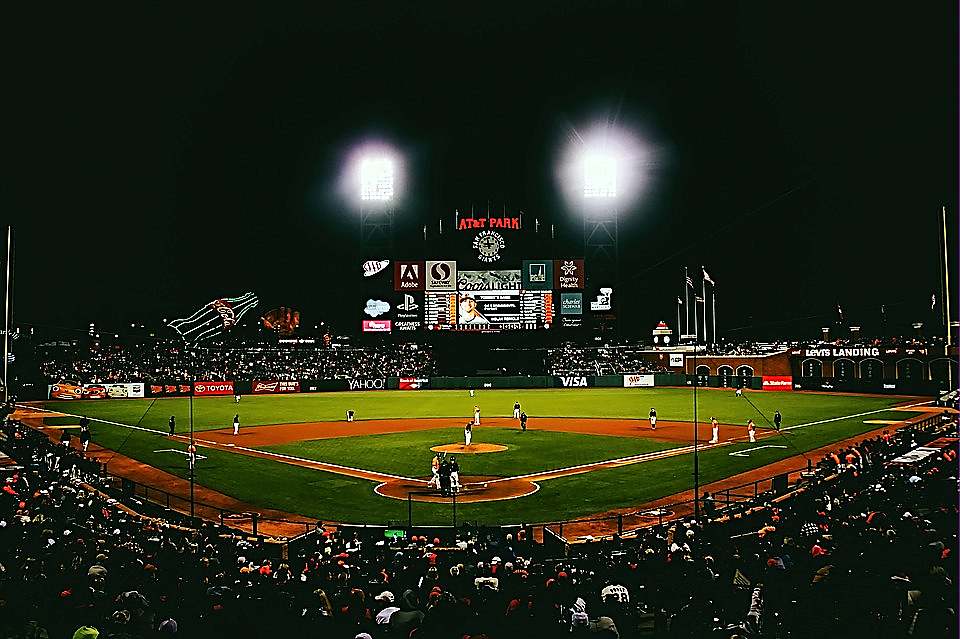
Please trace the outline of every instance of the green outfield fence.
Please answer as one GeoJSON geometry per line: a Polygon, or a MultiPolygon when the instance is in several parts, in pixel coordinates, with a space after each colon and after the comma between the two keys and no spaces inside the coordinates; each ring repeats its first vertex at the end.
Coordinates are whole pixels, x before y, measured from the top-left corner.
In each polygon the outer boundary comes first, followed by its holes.
{"type": "MultiPolygon", "coordinates": [[[[195,527],[201,520],[218,523],[242,533],[263,537],[280,537],[289,540],[314,532],[322,525],[368,530],[404,529],[408,535],[413,530],[454,531],[460,529],[526,529],[531,537],[546,544],[559,543],[565,544],[617,535],[628,538],[645,528],[694,515],[695,499],[664,502],[653,507],[599,516],[548,522],[490,525],[458,518],[458,502],[455,494],[443,502],[430,502],[431,506],[446,504],[449,508],[448,524],[418,522],[417,505],[425,503],[414,500],[415,496],[437,493],[422,491],[408,495],[406,521],[395,520],[382,524],[321,522],[317,520],[289,519],[266,516],[257,512],[238,512],[198,500],[193,501],[194,520],[190,522],[191,502],[186,497],[112,474],[104,468],[103,477],[108,489],[126,498],[133,497],[160,507],[169,518],[179,517],[195,527]]],[[[798,489],[813,478],[810,459],[808,465],[725,488],[714,493],[714,503],[718,515],[733,515],[763,503],[773,501],[798,489]]],[[[931,413],[906,420],[906,424],[928,432],[943,425],[941,413],[931,413]]]]}

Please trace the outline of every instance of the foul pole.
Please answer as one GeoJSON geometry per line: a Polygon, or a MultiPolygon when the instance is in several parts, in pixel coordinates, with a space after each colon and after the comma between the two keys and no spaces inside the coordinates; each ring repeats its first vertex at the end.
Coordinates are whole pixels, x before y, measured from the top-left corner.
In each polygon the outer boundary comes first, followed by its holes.
{"type": "Polygon", "coordinates": [[[12,237],[12,226],[8,226],[7,240],[5,288],[5,309],[3,343],[3,381],[4,403],[9,402],[9,385],[8,381],[9,357],[10,327],[12,316],[10,307],[11,303],[10,287],[11,277],[12,237]]]}

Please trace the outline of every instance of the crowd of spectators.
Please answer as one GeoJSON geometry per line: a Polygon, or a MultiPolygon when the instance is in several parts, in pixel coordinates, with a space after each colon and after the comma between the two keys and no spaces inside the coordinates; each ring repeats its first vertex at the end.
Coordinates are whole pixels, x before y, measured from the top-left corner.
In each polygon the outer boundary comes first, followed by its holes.
{"type": "Polygon", "coordinates": [[[957,444],[910,464],[891,464],[892,460],[937,436],[908,428],[823,457],[817,478],[792,498],[731,519],[707,498],[703,520],[677,520],[642,530],[633,537],[574,544],[565,553],[536,542],[528,527],[444,531],[387,539],[369,531],[317,529],[285,556],[278,547],[211,524],[191,529],[136,515],[99,490],[94,470],[77,468],[75,453],[53,452],[61,445],[12,421],[4,426],[1,448],[21,465],[0,467],[0,637],[74,639],[186,636],[453,639],[489,637],[835,637],[956,637],[957,628],[957,444]]]}
{"type": "Polygon", "coordinates": [[[611,345],[586,347],[570,343],[567,343],[558,348],[548,349],[545,358],[546,374],[551,375],[603,375],[636,374],[666,372],[666,367],[646,360],[641,353],[641,347],[634,345],[611,345]]]}
{"type": "Polygon", "coordinates": [[[103,345],[95,342],[88,346],[72,343],[38,347],[41,373],[49,381],[77,381],[83,383],[98,383],[142,381],[176,382],[200,379],[212,381],[265,379],[274,380],[341,379],[431,375],[434,367],[432,348],[416,344],[399,344],[371,347],[335,347],[283,348],[275,346],[189,348],[181,343],[163,341],[148,341],[136,343],[103,345]]]}

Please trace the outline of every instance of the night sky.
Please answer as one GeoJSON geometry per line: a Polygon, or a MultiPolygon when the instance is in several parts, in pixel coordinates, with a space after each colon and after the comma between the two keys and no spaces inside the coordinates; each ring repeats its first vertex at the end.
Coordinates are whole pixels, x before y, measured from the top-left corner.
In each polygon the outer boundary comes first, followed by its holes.
{"type": "Polygon", "coordinates": [[[77,328],[96,322],[105,329],[184,314],[215,297],[255,290],[266,305],[301,308],[306,324],[324,320],[345,331],[355,330],[356,309],[336,305],[357,281],[357,216],[337,195],[343,162],[353,145],[368,138],[389,141],[404,154],[407,174],[397,233],[408,233],[457,209],[488,202],[570,226],[577,218],[559,192],[554,173],[566,141],[599,120],[634,132],[647,151],[643,193],[621,212],[621,325],[627,334],[647,335],[658,319],[673,320],[682,267],[704,265],[717,282],[721,334],[812,338],[841,303],[849,320],[874,328],[884,303],[893,323],[927,319],[931,292],[940,297],[937,233],[940,206],[946,205],[955,239],[957,203],[957,5],[926,2],[897,5],[597,1],[508,3],[349,3],[349,10],[323,2],[303,11],[267,7],[174,8],[161,4],[49,11],[5,19],[5,173],[1,219],[14,225],[17,240],[15,313],[18,323],[77,328]]]}

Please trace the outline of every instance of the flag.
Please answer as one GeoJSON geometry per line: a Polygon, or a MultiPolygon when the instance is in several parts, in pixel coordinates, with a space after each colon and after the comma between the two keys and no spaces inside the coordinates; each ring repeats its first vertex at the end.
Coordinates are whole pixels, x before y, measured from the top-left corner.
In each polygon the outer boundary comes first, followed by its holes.
{"type": "Polygon", "coordinates": [[[683,303],[682,299],[681,299],[678,295],[677,300],[678,305],[682,305],[683,303]]]}
{"type": "Polygon", "coordinates": [[[220,334],[232,328],[246,312],[255,307],[258,302],[257,296],[251,291],[238,297],[216,299],[205,305],[188,317],[171,321],[168,325],[180,334],[186,343],[192,345],[220,334]]]}
{"type": "Polygon", "coordinates": [[[739,569],[736,569],[735,574],[733,578],[733,585],[740,587],[747,588],[751,587],[751,583],[739,569]]]}
{"type": "Polygon", "coordinates": [[[686,281],[687,285],[691,288],[694,288],[694,283],[692,278],[688,274],[686,277],[686,281]]]}
{"type": "Polygon", "coordinates": [[[937,295],[933,294],[931,296],[931,310],[933,310],[935,308],[936,304],[936,296],[937,295]]]}
{"type": "Polygon", "coordinates": [[[703,278],[704,280],[709,283],[713,286],[715,286],[715,282],[714,282],[706,271],[702,266],[703,278]]]}

